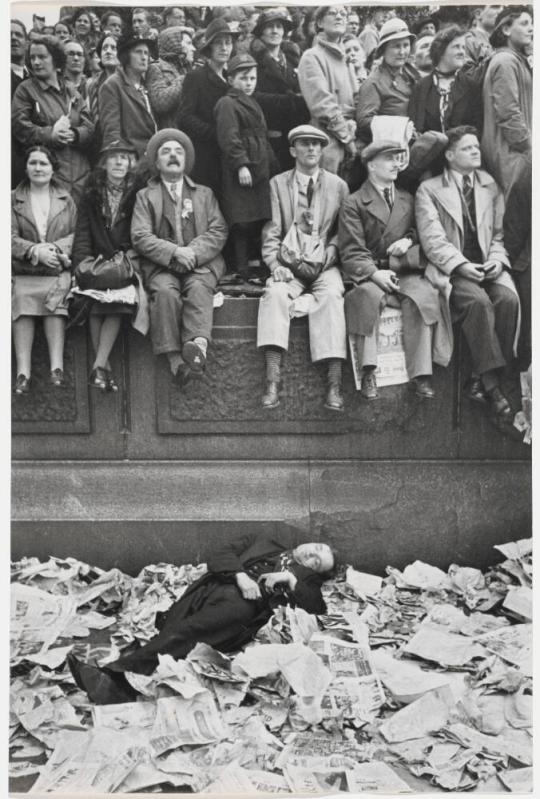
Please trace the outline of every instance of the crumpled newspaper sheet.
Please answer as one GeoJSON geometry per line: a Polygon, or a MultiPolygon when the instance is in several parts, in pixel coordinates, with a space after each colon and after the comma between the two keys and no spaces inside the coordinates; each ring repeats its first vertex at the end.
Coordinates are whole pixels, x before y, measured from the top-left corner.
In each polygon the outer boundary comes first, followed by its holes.
{"type": "Polygon", "coordinates": [[[183,662],[164,655],[153,675],[125,675],[141,695],[137,702],[95,707],[75,685],[64,660],[69,651],[100,666],[116,657],[123,646],[136,639],[146,641],[155,633],[156,613],[166,611],[205,570],[205,566],[158,564],[146,567],[135,579],[115,569],[105,571],[71,559],[50,558],[46,564],[29,557],[13,565],[10,737],[10,777],[34,781],[32,793],[119,793],[164,788],[214,793],[295,792],[326,794],[337,792],[408,793],[407,773],[446,790],[460,791],[497,785],[501,791],[530,791],[532,758],[531,619],[532,546],[528,539],[497,547],[505,561],[485,572],[454,564],[446,572],[417,560],[402,571],[389,567],[386,579],[348,568],[345,577],[323,585],[328,614],[317,618],[297,608],[280,607],[250,645],[235,655],[225,655],[199,643],[183,662]],[[90,635],[101,643],[77,642],[90,635]]]}

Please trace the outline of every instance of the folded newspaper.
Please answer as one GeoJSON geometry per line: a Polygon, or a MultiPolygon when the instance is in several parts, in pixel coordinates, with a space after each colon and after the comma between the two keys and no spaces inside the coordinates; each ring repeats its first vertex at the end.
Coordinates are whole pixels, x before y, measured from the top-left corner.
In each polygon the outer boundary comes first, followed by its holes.
{"type": "Polygon", "coordinates": [[[532,792],[532,714],[531,619],[532,543],[527,539],[497,546],[501,563],[485,572],[453,564],[446,572],[417,560],[402,571],[389,567],[386,577],[358,572],[354,568],[322,586],[329,613],[316,618],[297,608],[279,607],[250,644],[234,655],[225,655],[199,642],[183,662],[163,655],[153,675],[126,674],[140,695],[137,702],[95,707],[75,685],[65,660],[69,652],[98,666],[114,660],[125,645],[153,637],[157,613],[168,609],[205,570],[205,566],[154,564],[133,578],[115,569],[105,571],[74,560],[26,558],[12,565],[11,640],[11,697],[9,718],[10,778],[12,790],[31,793],[120,794],[140,791],[201,792],[214,794],[295,793],[327,795],[340,792],[395,794],[415,792],[419,781],[446,790],[532,792]]]}

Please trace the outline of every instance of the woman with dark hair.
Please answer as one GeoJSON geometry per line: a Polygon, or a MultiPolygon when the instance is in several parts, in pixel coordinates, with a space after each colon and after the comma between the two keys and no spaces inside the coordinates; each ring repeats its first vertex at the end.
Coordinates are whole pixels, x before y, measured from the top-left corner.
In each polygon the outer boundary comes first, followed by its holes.
{"type": "Polygon", "coordinates": [[[226,77],[227,64],[232,54],[235,37],[239,35],[224,19],[218,17],[208,25],[198,51],[207,58],[205,65],[192,71],[185,76],[177,117],[177,126],[192,139],[195,149],[195,164],[191,176],[195,182],[210,187],[219,198],[221,185],[221,166],[214,113],[214,109],[219,99],[227,94],[228,88],[226,77]]]}
{"type": "Polygon", "coordinates": [[[63,43],[69,39],[72,35],[69,22],[70,22],[70,18],[64,17],[54,25],[53,31],[53,35],[57,37],[60,42],[63,43]]]}
{"type": "Polygon", "coordinates": [[[86,103],[78,91],[60,76],[67,60],[61,44],[55,37],[41,36],[33,40],[29,45],[27,53],[27,65],[33,76],[20,84],[14,95],[12,103],[12,132],[22,148],[38,144],[44,144],[55,151],[58,161],[56,177],[71,193],[76,200],[81,191],[90,169],[87,154],[94,136],[94,127],[86,103]]]}
{"type": "Polygon", "coordinates": [[[89,80],[87,88],[91,116],[96,126],[98,125],[99,117],[99,90],[106,80],[114,74],[119,63],[117,55],[117,39],[110,33],[105,32],[96,45],[96,53],[99,58],[101,68],[100,72],[89,80]]]}
{"type": "Polygon", "coordinates": [[[305,13],[301,26],[302,36],[302,40],[299,44],[300,50],[303,52],[313,46],[314,41],[317,31],[316,15],[317,7],[310,7],[305,13]]]}
{"type": "Polygon", "coordinates": [[[50,380],[53,386],[64,386],[63,360],[65,319],[68,313],[66,299],[71,284],[70,261],[76,213],[75,205],[68,192],[53,179],[56,160],[51,150],[42,145],[35,145],[26,152],[26,177],[12,193],[11,245],[12,249],[12,317],[17,376],[14,392],[19,395],[29,393],[31,376],[31,355],[37,317],[42,317],[50,357],[50,380]]]}
{"type": "Polygon", "coordinates": [[[87,52],[91,46],[95,46],[100,33],[96,33],[93,26],[91,14],[86,7],[81,6],[74,11],[71,18],[71,25],[75,38],[82,44],[87,52]]]}
{"type": "Polygon", "coordinates": [[[336,554],[328,544],[317,542],[305,543],[289,549],[277,540],[260,538],[252,534],[218,548],[208,559],[208,572],[187,589],[183,596],[164,613],[159,615],[156,624],[159,631],[149,642],[100,669],[80,662],[74,656],[68,656],[68,664],[78,686],[87,693],[90,700],[98,704],[131,701],[138,696],[123,674],[127,671],[148,675],[157,668],[159,655],[169,654],[175,659],[184,659],[198,642],[205,643],[223,652],[234,652],[252,640],[258,630],[270,619],[274,608],[285,605],[301,608],[310,614],[325,614],[327,610],[321,591],[322,584],[333,576],[336,565],[336,554]]]}
{"type": "MultiPolygon", "coordinates": [[[[101,256],[105,260],[111,260],[120,253],[126,254],[134,267],[139,262],[131,246],[130,235],[131,218],[137,189],[133,174],[137,150],[131,145],[116,140],[103,148],[99,163],[86,186],[79,205],[73,245],[72,260],[75,269],[85,259],[95,259],[101,256]]],[[[144,335],[148,329],[148,320],[146,296],[138,278],[134,273],[132,285],[116,290],[118,301],[111,303],[111,295],[115,290],[108,291],[107,302],[99,302],[99,290],[86,294],[82,291],[77,291],[77,315],[79,320],[88,314],[91,339],[95,353],[90,379],[90,385],[103,391],[117,391],[118,387],[112,375],[109,357],[121,327],[122,315],[127,314],[132,316],[132,325],[144,335]]]]}
{"type": "Polygon", "coordinates": [[[466,59],[465,38],[465,31],[457,26],[453,25],[438,32],[431,43],[430,54],[433,67],[432,71],[428,76],[421,79],[414,87],[410,98],[408,114],[419,133],[431,130],[442,132],[461,125],[473,125],[478,129],[481,122],[481,98],[478,89],[470,75],[461,71],[466,59]]]}
{"type": "Polygon", "coordinates": [[[146,85],[146,76],[150,63],[151,54],[155,54],[155,43],[152,39],[129,36],[118,41],[118,59],[120,63],[115,72],[103,83],[98,94],[99,117],[104,147],[114,141],[121,140],[135,147],[139,159],[144,155],[148,141],[157,130],[157,125],[151,108],[146,85]]]}

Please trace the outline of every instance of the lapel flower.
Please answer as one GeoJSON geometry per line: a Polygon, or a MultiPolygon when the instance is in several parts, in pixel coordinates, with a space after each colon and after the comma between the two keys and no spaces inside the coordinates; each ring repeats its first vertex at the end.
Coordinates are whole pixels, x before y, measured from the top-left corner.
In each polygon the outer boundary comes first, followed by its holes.
{"type": "Polygon", "coordinates": [[[183,199],[181,217],[186,220],[193,212],[193,206],[192,202],[190,198],[183,199]]]}

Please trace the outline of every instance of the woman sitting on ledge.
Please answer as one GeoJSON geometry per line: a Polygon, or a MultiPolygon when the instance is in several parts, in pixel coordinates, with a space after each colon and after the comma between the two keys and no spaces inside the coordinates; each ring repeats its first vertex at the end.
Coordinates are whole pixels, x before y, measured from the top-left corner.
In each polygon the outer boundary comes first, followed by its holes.
{"type": "Polygon", "coordinates": [[[312,614],[325,614],[326,608],[321,591],[321,584],[331,576],[336,564],[334,551],[325,543],[306,543],[289,550],[275,540],[248,535],[219,549],[208,558],[208,572],[186,590],[184,594],[157,622],[159,633],[146,644],[102,668],[81,663],[72,655],[68,655],[68,663],[77,684],[97,704],[133,701],[138,695],[121,672],[127,671],[150,675],[158,665],[158,655],[168,654],[177,659],[185,658],[198,641],[224,652],[236,651],[251,640],[256,633],[270,618],[274,607],[286,604],[299,607],[312,614]]]}
{"type": "Polygon", "coordinates": [[[12,192],[12,213],[11,234],[13,283],[12,288],[12,317],[17,376],[14,390],[17,395],[29,393],[31,374],[31,357],[36,317],[42,317],[50,358],[50,382],[59,388],[64,385],[63,361],[65,328],[65,318],[68,314],[66,298],[71,285],[70,260],[76,213],[75,205],[68,191],[56,183],[53,177],[56,161],[51,151],[43,145],[35,145],[28,150],[25,157],[27,178],[12,192]]]}

